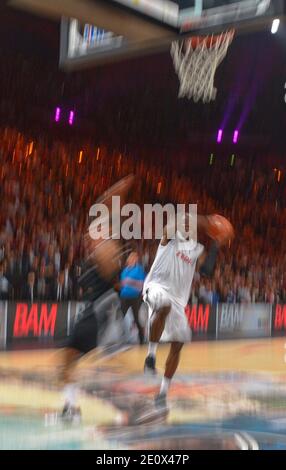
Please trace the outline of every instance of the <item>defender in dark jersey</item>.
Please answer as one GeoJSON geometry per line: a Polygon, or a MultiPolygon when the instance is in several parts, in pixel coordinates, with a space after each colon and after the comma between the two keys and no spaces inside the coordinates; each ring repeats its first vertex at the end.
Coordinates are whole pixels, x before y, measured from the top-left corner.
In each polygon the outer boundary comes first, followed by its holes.
{"type": "MultiPolygon", "coordinates": [[[[62,376],[62,380],[64,384],[64,397],[65,401],[62,416],[63,419],[70,420],[80,415],[80,409],[76,406],[77,392],[77,388],[72,379],[72,372],[77,360],[82,356],[98,346],[98,341],[102,334],[108,321],[108,317],[107,312],[116,305],[120,306],[120,300],[114,288],[115,283],[122,264],[123,248],[121,241],[110,238],[93,240],[87,236],[86,240],[89,247],[89,257],[84,267],[82,275],[79,280],[79,285],[83,291],[83,300],[87,303],[85,309],[82,313],[80,318],[75,324],[71,335],[68,340],[67,346],[64,350],[63,355],[64,362],[62,376]]],[[[133,176],[128,176],[107,191],[100,200],[99,202],[109,205],[112,197],[118,195],[121,197],[121,204],[126,203],[125,199],[129,190],[132,185],[134,180],[133,176]]]]}

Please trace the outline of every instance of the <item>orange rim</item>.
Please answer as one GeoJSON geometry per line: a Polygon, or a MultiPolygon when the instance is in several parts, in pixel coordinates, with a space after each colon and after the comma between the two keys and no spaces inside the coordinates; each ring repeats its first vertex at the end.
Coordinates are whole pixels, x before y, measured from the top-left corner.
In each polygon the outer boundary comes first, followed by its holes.
{"type": "Polygon", "coordinates": [[[190,42],[193,49],[195,49],[199,46],[204,43],[208,49],[215,45],[218,41],[222,41],[225,37],[229,37],[232,39],[235,33],[235,32],[234,28],[232,30],[213,35],[201,36],[195,36],[185,39],[185,44],[187,47],[190,42]]]}

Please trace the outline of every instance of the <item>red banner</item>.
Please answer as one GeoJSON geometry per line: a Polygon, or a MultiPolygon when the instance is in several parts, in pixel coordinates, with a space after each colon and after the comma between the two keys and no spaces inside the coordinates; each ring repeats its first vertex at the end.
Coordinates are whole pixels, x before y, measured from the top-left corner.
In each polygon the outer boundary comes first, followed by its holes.
{"type": "Polygon", "coordinates": [[[18,303],[10,302],[8,304],[8,339],[33,338],[62,338],[66,337],[67,331],[67,321],[68,303],[37,302],[38,303],[16,302],[18,303]]]}
{"type": "Polygon", "coordinates": [[[188,321],[193,333],[193,338],[199,338],[203,339],[208,337],[210,338],[215,336],[216,324],[216,308],[209,305],[197,304],[192,305],[187,305],[185,310],[188,321]]]}
{"type": "Polygon", "coordinates": [[[272,323],[272,335],[278,334],[285,334],[286,330],[286,304],[277,304],[273,306],[272,323]]]}

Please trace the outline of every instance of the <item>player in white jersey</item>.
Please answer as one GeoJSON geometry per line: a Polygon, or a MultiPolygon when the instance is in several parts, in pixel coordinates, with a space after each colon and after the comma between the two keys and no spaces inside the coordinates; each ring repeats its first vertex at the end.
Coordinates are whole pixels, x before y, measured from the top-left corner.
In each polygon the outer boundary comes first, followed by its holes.
{"type": "MultiPolygon", "coordinates": [[[[173,233],[170,238],[170,227],[166,226],[156,254],[155,259],[143,286],[143,298],[149,309],[149,343],[148,354],[145,360],[144,372],[156,373],[155,360],[158,342],[170,342],[171,346],[165,367],[165,371],[159,394],[155,398],[155,405],[167,409],[166,400],[171,381],[179,364],[180,353],[184,343],[191,340],[191,330],[185,312],[185,308],[190,297],[191,287],[197,263],[200,265],[200,270],[203,275],[211,276],[214,270],[218,247],[218,243],[214,241],[207,256],[202,245],[194,240],[191,236],[190,224],[193,219],[187,214],[184,218],[184,227],[173,225],[173,233]]],[[[212,222],[212,216],[197,216],[197,226],[198,232],[210,233],[209,228],[212,222]]],[[[227,241],[220,239],[220,243],[227,241]]]]}

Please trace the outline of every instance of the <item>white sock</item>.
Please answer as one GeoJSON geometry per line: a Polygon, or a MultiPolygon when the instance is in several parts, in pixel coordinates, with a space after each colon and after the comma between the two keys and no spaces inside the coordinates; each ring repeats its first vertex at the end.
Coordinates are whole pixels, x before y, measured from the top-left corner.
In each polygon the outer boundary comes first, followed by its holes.
{"type": "Polygon", "coordinates": [[[158,348],[158,343],[153,342],[149,342],[148,351],[148,356],[152,356],[154,357],[156,356],[157,346],[158,348]]]}
{"type": "Polygon", "coordinates": [[[75,407],[77,401],[78,393],[78,389],[76,385],[77,384],[71,383],[69,384],[68,384],[64,387],[63,392],[65,405],[68,405],[72,407],[75,407]]]}
{"type": "Polygon", "coordinates": [[[164,376],[161,383],[160,394],[165,394],[165,395],[167,394],[171,383],[171,379],[169,379],[165,377],[164,376]]]}

